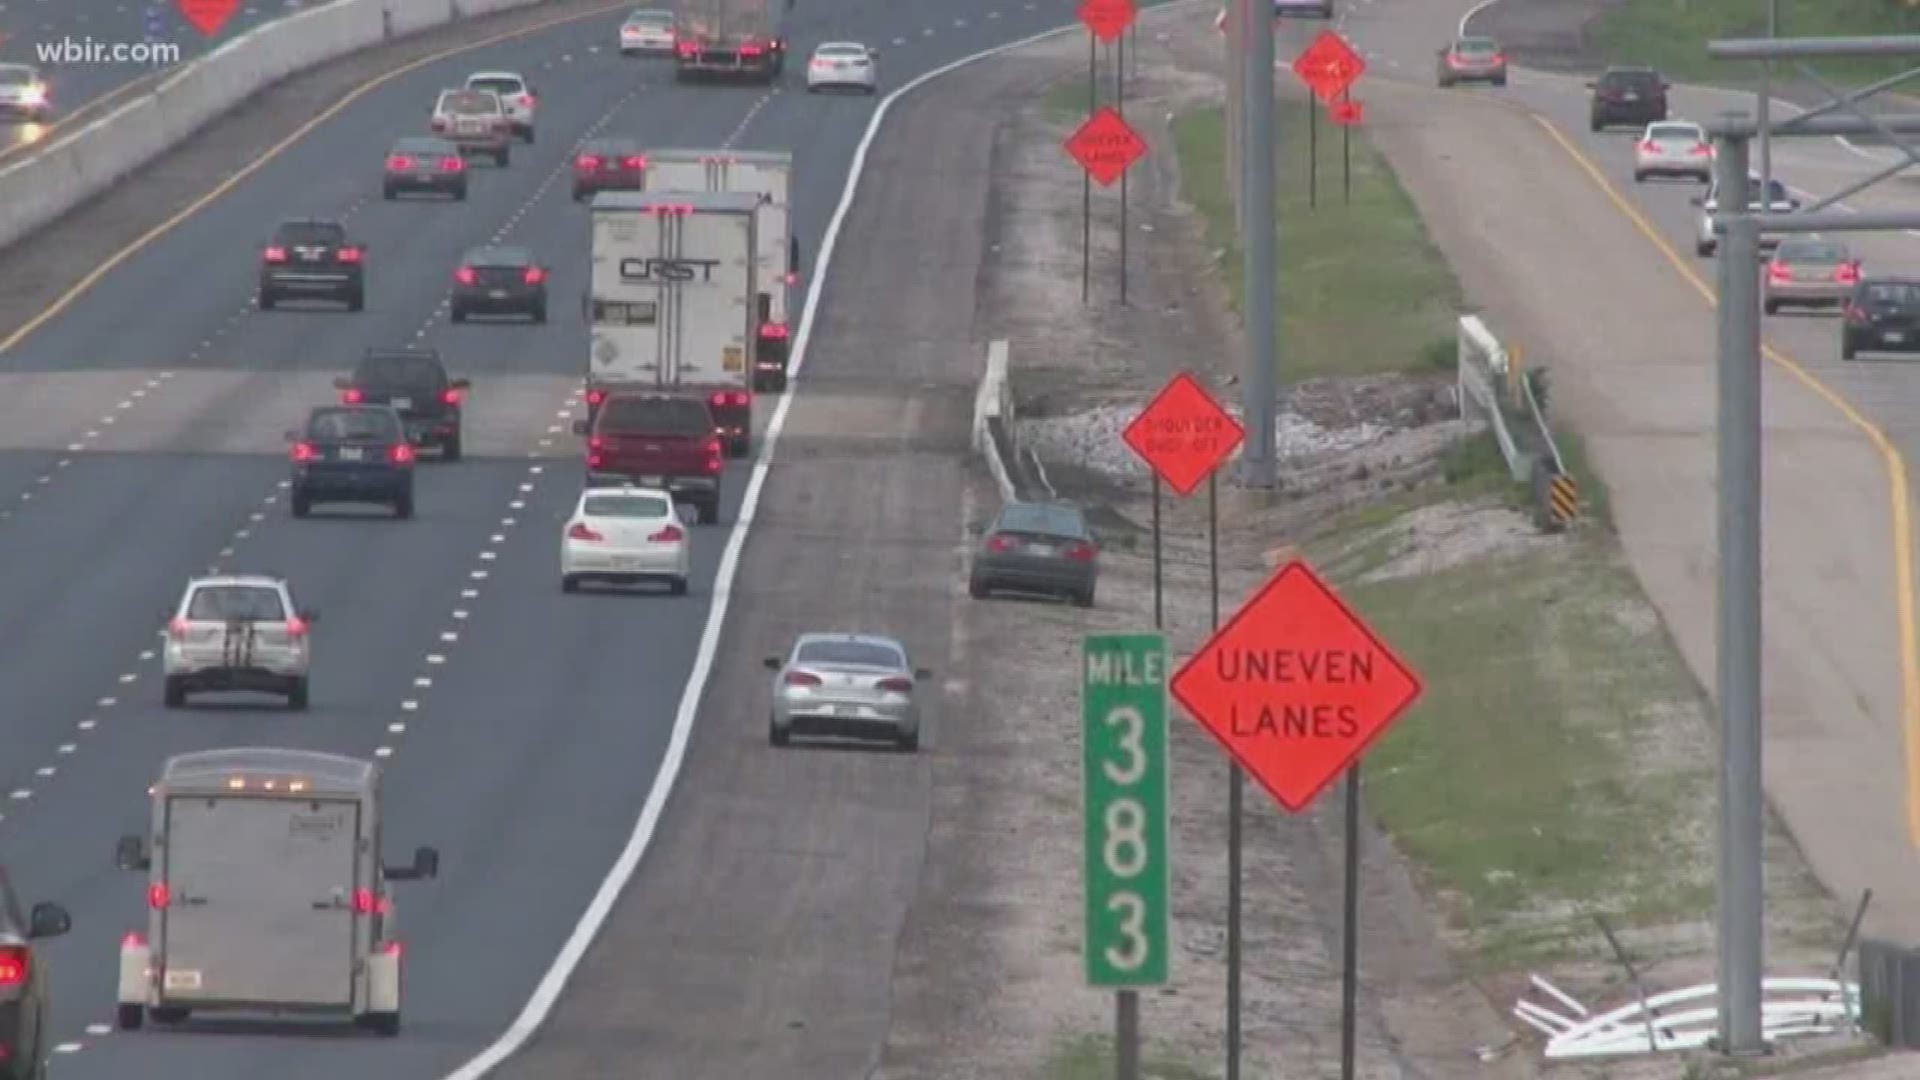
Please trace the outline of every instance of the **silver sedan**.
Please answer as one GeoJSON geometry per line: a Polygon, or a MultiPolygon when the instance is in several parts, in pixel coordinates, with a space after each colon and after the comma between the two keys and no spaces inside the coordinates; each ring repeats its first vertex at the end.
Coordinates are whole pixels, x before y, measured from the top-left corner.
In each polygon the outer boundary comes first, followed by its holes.
{"type": "Polygon", "coordinates": [[[917,750],[920,732],[920,710],[916,696],[920,684],[932,676],[928,670],[914,668],[903,644],[886,636],[852,633],[807,633],[799,636],[786,657],[766,657],[765,666],[774,673],[768,738],[773,746],[787,746],[794,734],[859,739],[887,739],[903,750],[917,750]]]}
{"type": "Polygon", "coordinates": [[[1763,282],[1763,306],[1768,315],[1788,306],[1839,308],[1845,304],[1861,280],[1862,265],[1844,242],[1803,234],[1782,240],[1769,264],[1763,282]]]}
{"type": "Polygon", "coordinates": [[[877,93],[877,50],[855,42],[828,42],[817,46],[807,68],[806,87],[809,93],[831,88],[858,89],[869,95],[877,93]]]}

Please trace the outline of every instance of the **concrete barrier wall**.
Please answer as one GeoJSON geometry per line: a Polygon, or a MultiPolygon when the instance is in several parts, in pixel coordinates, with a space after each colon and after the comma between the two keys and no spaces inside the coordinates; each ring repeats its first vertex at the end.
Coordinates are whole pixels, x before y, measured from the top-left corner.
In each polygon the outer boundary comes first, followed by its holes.
{"type": "Polygon", "coordinates": [[[541,3],[545,0],[338,0],[279,19],[239,36],[172,73],[149,94],[130,101],[72,133],[66,133],[40,151],[0,169],[0,247],[15,243],[115,184],[265,88],[289,76],[392,38],[416,33],[458,20],[541,3]]]}

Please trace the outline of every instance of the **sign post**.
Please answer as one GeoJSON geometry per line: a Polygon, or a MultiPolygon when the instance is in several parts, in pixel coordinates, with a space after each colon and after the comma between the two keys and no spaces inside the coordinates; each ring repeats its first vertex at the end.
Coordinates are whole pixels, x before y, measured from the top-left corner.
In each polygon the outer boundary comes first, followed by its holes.
{"type": "Polygon", "coordinates": [[[1088,635],[1084,640],[1082,665],[1084,869],[1084,958],[1087,981],[1092,988],[1116,990],[1116,1073],[1118,1080],[1141,1080],[1138,989],[1166,984],[1169,974],[1168,725],[1166,699],[1166,646],[1161,633],[1088,635]]]}
{"type": "Polygon", "coordinates": [[[1090,299],[1091,262],[1091,203],[1093,182],[1098,180],[1102,186],[1110,186],[1115,175],[1122,181],[1121,268],[1121,301],[1125,302],[1127,233],[1125,222],[1127,192],[1125,185],[1125,171],[1147,147],[1130,128],[1125,128],[1129,137],[1139,144],[1139,151],[1107,179],[1102,179],[1074,144],[1101,113],[1098,101],[1098,43],[1107,42],[1116,44],[1115,102],[1119,109],[1103,110],[1118,113],[1124,109],[1124,39],[1138,16],[1134,0],[1082,0],[1077,9],[1078,19],[1089,28],[1088,99],[1089,121],[1067,142],[1067,149],[1083,166],[1082,297],[1084,303],[1090,299]]]}
{"type": "MultiPolygon", "coordinates": [[[[1334,30],[1322,30],[1294,61],[1293,69],[1297,76],[1323,104],[1337,110],[1341,108],[1337,103],[1345,100],[1351,87],[1367,69],[1364,58],[1334,30]]],[[[1317,108],[1310,106],[1309,203],[1314,206],[1317,196],[1317,108]]],[[[1335,122],[1345,125],[1344,112],[1335,111],[1335,122]]]]}
{"type": "Polygon", "coordinates": [[[1170,685],[1173,697],[1289,812],[1303,812],[1336,777],[1347,773],[1342,1035],[1342,1077],[1351,1080],[1354,1072],[1358,951],[1359,769],[1361,756],[1418,698],[1424,689],[1420,678],[1304,561],[1295,556],[1269,582],[1174,675],[1170,685]]]}

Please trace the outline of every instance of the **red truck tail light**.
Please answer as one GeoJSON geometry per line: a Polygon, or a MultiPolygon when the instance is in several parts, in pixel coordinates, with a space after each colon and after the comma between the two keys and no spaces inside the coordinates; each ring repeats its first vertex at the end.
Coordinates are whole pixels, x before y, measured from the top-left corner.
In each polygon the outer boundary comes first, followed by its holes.
{"type": "Polygon", "coordinates": [[[449,388],[442,391],[441,398],[442,403],[448,405],[459,405],[463,400],[463,391],[457,388],[449,388]]]}
{"type": "Polygon", "coordinates": [[[584,154],[575,159],[577,168],[583,171],[595,171],[601,167],[603,159],[596,155],[584,154]]]}
{"type": "Polygon", "coordinates": [[[722,442],[719,438],[709,438],[705,446],[706,456],[705,468],[707,473],[717,475],[724,471],[724,452],[722,442]]]}
{"type": "Polygon", "coordinates": [[[363,256],[363,250],[356,246],[348,246],[339,248],[337,255],[339,261],[343,263],[361,263],[363,256]]]}
{"type": "Polygon", "coordinates": [[[604,463],[604,456],[598,453],[589,453],[586,460],[588,469],[597,469],[602,467],[604,463]]]}
{"type": "Polygon", "coordinates": [[[441,159],[439,165],[441,170],[447,172],[462,172],[465,168],[464,160],[457,156],[449,156],[441,159]]]}
{"type": "Polygon", "coordinates": [[[404,155],[394,155],[387,158],[386,166],[389,172],[402,172],[409,171],[415,168],[415,161],[412,157],[404,155]]]}
{"type": "MultiPolygon", "coordinates": [[[[12,989],[24,986],[31,972],[31,958],[24,946],[0,946],[0,989],[12,989]]],[[[0,1055],[0,1060],[4,1060],[4,1055],[0,1055]]]]}
{"type": "Polygon", "coordinates": [[[1793,272],[1787,265],[1777,260],[1768,263],[1768,276],[1770,281],[1777,284],[1791,283],[1793,279],[1793,272]]]}
{"type": "Polygon", "coordinates": [[[277,245],[267,247],[264,252],[265,261],[271,263],[279,263],[287,261],[287,254],[285,248],[277,245]]]}
{"type": "Polygon", "coordinates": [[[389,457],[393,464],[412,465],[416,460],[416,454],[412,446],[404,442],[395,444],[390,448],[389,457]]]}
{"type": "Polygon", "coordinates": [[[739,46],[738,51],[739,56],[744,57],[757,57],[761,55],[764,50],[762,46],[757,43],[744,43],[739,46]]]}
{"type": "Polygon", "coordinates": [[[293,447],[291,453],[291,460],[297,463],[311,462],[317,459],[318,455],[316,448],[309,442],[298,442],[293,447]]]}
{"type": "Polygon", "coordinates": [[[677,525],[669,524],[648,537],[650,542],[664,543],[679,542],[685,539],[685,532],[677,525]]]}
{"type": "Polygon", "coordinates": [[[785,685],[799,687],[811,687],[821,685],[822,681],[817,675],[802,671],[791,671],[786,674],[783,681],[785,685]]]}
{"type": "Polygon", "coordinates": [[[163,910],[170,906],[171,895],[169,886],[164,882],[158,882],[150,885],[147,891],[147,901],[151,910],[163,910]]]}
{"type": "Polygon", "coordinates": [[[347,388],[342,391],[341,395],[341,399],[344,404],[360,404],[364,399],[364,392],[358,388],[347,388]]]}
{"type": "Polygon", "coordinates": [[[767,323],[760,328],[760,334],[763,338],[774,339],[787,339],[789,335],[789,327],[783,323],[767,323]]]}
{"type": "Polygon", "coordinates": [[[876,682],[876,688],[885,692],[905,694],[911,693],[914,688],[914,683],[910,678],[902,677],[890,677],[876,682]]]}
{"type": "Polygon", "coordinates": [[[531,267],[525,270],[523,277],[524,283],[528,285],[538,285],[544,283],[546,279],[546,273],[544,269],[537,267],[531,267]]]}
{"type": "Polygon", "coordinates": [[[456,270],[455,279],[458,284],[468,286],[474,285],[478,279],[474,268],[463,266],[456,270]]]}
{"type": "Polygon", "coordinates": [[[1064,553],[1066,557],[1072,560],[1082,562],[1092,562],[1096,556],[1098,550],[1093,544],[1083,541],[1072,543],[1066,548],[1064,553]]]}
{"type": "Polygon", "coordinates": [[[1838,265],[1834,272],[1834,280],[1839,283],[1853,284],[1859,281],[1861,273],[1861,268],[1859,262],[1848,262],[1838,265]]]}
{"type": "Polygon", "coordinates": [[[576,522],[569,529],[567,535],[568,539],[592,542],[599,542],[604,540],[604,535],[582,522],[576,522]]]}

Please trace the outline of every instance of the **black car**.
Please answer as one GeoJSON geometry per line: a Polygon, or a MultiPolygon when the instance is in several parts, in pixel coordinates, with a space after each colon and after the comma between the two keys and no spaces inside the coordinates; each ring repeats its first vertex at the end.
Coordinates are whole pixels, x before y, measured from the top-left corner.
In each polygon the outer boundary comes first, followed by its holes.
{"type": "Polygon", "coordinates": [[[393,200],[403,193],[426,193],[447,195],[457,201],[466,199],[468,191],[468,174],[465,161],[456,145],[448,140],[432,137],[403,137],[394,143],[385,160],[383,184],[383,198],[393,200]]]}
{"type": "Polygon", "coordinates": [[[646,160],[638,144],[632,140],[621,138],[595,138],[584,142],[575,158],[573,167],[572,198],[578,202],[602,190],[639,191],[644,189],[646,160]]]}
{"type": "Polygon", "coordinates": [[[306,518],[314,505],[325,503],[379,503],[391,506],[396,517],[406,519],[413,515],[415,450],[408,439],[399,413],[389,405],[359,405],[322,406],[311,411],[304,429],[288,433],[292,442],[291,511],[295,518],[306,518]]]}
{"type": "Polygon", "coordinates": [[[456,273],[450,300],[450,320],[457,323],[466,321],[471,315],[525,315],[535,323],[546,323],[548,270],[537,263],[531,249],[515,246],[481,246],[466,252],[456,273]]]}
{"type": "Polygon", "coordinates": [[[261,310],[271,310],[284,299],[322,299],[345,303],[349,311],[362,311],[364,304],[366,246],[351,241],[340,222],[320,219],[284,220],[277,228],[263,254],[258,291],[258,304],[261,310]]]}
{"type": "Polygon", "coordinates": [[[1920,353],[1920,279],[1901,277],[1875,277],[1860,281],[1845,304],[1841,336],[1841,352],[1843,360],[1851,360],[1861,353],[1920,353]]]}
{"type": "Polygon", "coordinates": [[[367,350],[351,376],[334,380],[344,405],[374,404],[391,406],[401,417],[408,442],[417,447],[436,446],[445,461],[456,461],[462,456],[462,423],[464,395],[471,388],[468,380],[450,378],[437,350],[429,348],[379,348],[367,350]]]}
{"type": "Polygon", "coordinates": [[[34,942],[68,933],[72,922],[66,910],[52,903],[37,903],[29,910],[23,910],[4,867],[0,867],[0,1080],[42,1080],[41,1067],[51,1051],[50,1038],[48,988],[43,959],[36,953],[34,942]]]}
{"type": "Polygon", "coordinates": [[[1668,83],[1656,70],[1643,67],[1609,67],[1594,81],[1587,84],[1591,90],[1590,125],[1592,131],[1598,132],[1609,126],[1628,125],[1639,127],[1668,119],[1668,83]]]}
{"type": "Polygon", "coordinates": [[[1060,596],[1086,607],[1093,605],[1098,574],[1098,546],[1081,509],[1071,504],[1014,502],[1004,506],[989,528],[973,560],[969,576],[969,595],[980,600],[1002,591],[1060,596]]]}

